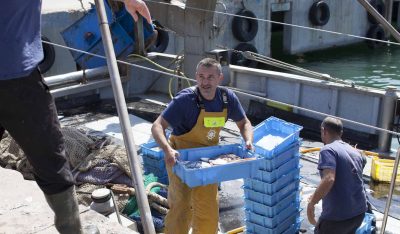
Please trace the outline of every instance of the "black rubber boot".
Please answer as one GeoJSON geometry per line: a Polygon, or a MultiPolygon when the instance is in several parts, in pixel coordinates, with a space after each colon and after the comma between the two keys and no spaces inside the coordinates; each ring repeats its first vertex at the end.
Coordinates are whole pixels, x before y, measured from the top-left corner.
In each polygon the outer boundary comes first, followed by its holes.
{"type": "Polygon", "coordinates": [[[55,214],[55,226],[59,233],[64,234],[83,234],[82,228],[79,215],[79,211],[78,204],[76,198],[74,186],[71,186],[70,188],[63,192],[51,195],[45,195],[46,200],[49,205],[55,214]]]}

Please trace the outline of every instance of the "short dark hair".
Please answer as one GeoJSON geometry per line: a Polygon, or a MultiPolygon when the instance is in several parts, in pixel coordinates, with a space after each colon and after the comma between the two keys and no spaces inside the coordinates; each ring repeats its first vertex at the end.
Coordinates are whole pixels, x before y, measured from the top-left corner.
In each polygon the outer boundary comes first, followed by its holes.
{"type": "Polygon", "coordinates": [[[331,117],[326,117],[323,121],[321,125],[321,127],[322,127],[328,131],[336,134],[341,135],[343,131],[343,125],[341,121],[341,120],[331,117]]]}
{"type": "Polygon", "coordinates": [[[222,68],[220,63],[216,60],[212,58],[205,58],[203,59],[198,63],[196,68],[196,72],[198,71],[199,67],[203,66],[208,68],[212,67],[216,67],[220,75],[221,73],[222,75],[222,68]]]}

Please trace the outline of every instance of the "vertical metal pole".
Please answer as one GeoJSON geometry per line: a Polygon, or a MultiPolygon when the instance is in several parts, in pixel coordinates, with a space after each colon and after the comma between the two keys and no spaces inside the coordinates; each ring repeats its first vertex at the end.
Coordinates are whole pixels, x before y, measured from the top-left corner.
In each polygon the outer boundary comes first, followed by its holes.
{"type": "Polygon", "coordinates": [[[396,41],[400,42],[400,33],[388,22],[386,20],[383,16],[378,13],[374,7],[372,7],[370,3],[366,0],[358,0],[358,1],[374,18],[382,25],[384,29],[389,31],[391,34],[396,40],[396,41]]]}
{"type": "Polygon", "coordinates": [[[126,104],[116,60],[115,54],[110,31],[107,19],[103,0],[95,0],[95,4],[101,29],[102,39],[107,60],[107,64],[109,71],[114,96],[123,136],[125,147],[127,152],[130,169],[138,202],[138,204],[144,231],[147,234],[155,234],[155,231],[150,210],[148,201],[143,182],[143,180],[133,136],[130,123],[126,104]]]}
{"type": "MultiPolygon", "coordinates": [[[[386,7],[385,13],[385,17],[389,24],[391,24],[392,20],[392,14],[393,4],[393,0],[385,0],[385,9],[386,7]]],[[[387,32],[385,32],[387,39],[390,35],[391,34],[387,31],[389,30],[384,30],[387,32]]]]}
{"type": "Polygon", "coordinates": [[[397,22],[396,23],[398,28],[400,28],[400,4],[398,4],[398,6],[397,10],[398,8],[397,13],[397,22]]]}
{"type": "Polygon", "coordinates": [[[400,158],[400,148],[398,148],[394,165],[393,172],[391,180],[389,193],[388,198],[386,204],[383,220],[382,225],[381,232],[379,233],[384,234],[385,232],[386,226],[389,213],[389,211],[392,199],[394,189],[397,175],[400,158]]]}
{"type": "MultiPolygon", "coordinates": [[[[383,98],[382,103],[383,107],[382,112],[382,116],[381,120],[380,127],[386,129],[391,129],[394,121],[394,113],[396,104],[397,96],[397,88],[393,86],[387,86],[385,90],[386,90],[385,95],[383,98]]],[[[391,146],[392,136],[393,135],[382,131],[379,132],[378,147],[379,151],[384,152],[390,152],[391,146]]]]}

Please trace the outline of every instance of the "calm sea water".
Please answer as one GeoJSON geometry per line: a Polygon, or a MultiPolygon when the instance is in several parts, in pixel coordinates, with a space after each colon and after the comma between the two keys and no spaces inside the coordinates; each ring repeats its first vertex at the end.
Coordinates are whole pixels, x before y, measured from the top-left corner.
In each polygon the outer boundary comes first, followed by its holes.
{"type": "Polygon", "coordinates": [[[325,73],[337,78],[354,81],[356,85],[359,85],[384,89],[386,86],[391,85],[398,87],[400,90],[400,46],[394,45],[384,45],[380,48],[376,49],[369,49],[365,43],[360,43],[355,45],[343,47],[334,48],[327,50],[302,54],[294,56],[278,55],[277,58],[295,65],[311,70],[323,73],[325,73]]]}
{"type": "MultiPolygon", "coordinates": [[[[295,56],[279,55],[274,58],[276,58],[303,68],[331,75],[333,77],[353,81],[356,85],[372,87],[382,89],[389,85],[396,86],[400,91],[400,46],[392,45],[388,46],[384,44],[381,48],[375,49],[371,49],[364,43],[344,47],[334,48],[327,50],[307,53],[295,56]]],[[[389,185],[384,183],[375,183],[371,181],[366,187],[373,191],[370,197],[371,201],[378,210],[383,211],[387,199],[387,195],[389,191],[389,185]]],[[[396,184],[392,204],[392,215],[400,219],[400,215],[393,215],[399,212],[400,208],[400,186],[396,184]]],[[[393,151],[399,147],[398,140],[393,137],[392,146],[393,151]]]]}

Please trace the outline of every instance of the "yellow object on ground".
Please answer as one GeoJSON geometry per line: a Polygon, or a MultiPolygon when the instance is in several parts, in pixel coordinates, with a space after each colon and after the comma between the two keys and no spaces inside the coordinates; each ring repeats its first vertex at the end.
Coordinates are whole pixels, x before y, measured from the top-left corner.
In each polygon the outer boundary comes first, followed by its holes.
{"type": "MultiPolygon", "coordinates": [[[[371,176],[374,181],[386,182],[390,183],[393,172],[394,166],[394,162],[396,161],[389,159],[380,159],[377,157],[373,157],[371,167],[371,176]]],[[[399,167],[396,178],[396,182],[400,184],[400,167],[399,167]]]]}
{"type": "Polygon", "coordinates": [[[303,154],[311,152],[320,151],[321,148],[319,147],[314,147],[316,148],[311,148],[299,150],[301,151],[299,152],[303,154]]]}
{"type": "Polygon", "coordinates": [[[243,233],[245,230],[245,226],[240,227],[229,231],[225,234],[236,234],[243,233]]]}
{"type": "MultiPolygon", "coordinates": [[[[218,200],[218,184],[196,187],[191,189],[185,184],[173,172],[171,167],[167,166],[168,177],[169,179],[168,200],[170,209],[165,219],[165,228],[164,232],[167,234],[187,234],[191,225],[193,234],[215,234],[218,230],[219,209],[218,200]]],[[[226,108],[221,112],[206,112],[203,108],[200,113],[195,126],[189,132],[179,136],[170,135],[170,145],[175,149],[182,149],[217,145],[219,142],[219,135],[221,128],[208,128],[204,126],[204,117],[222,117],[227,118],[227,110],[226,108]]]]}

